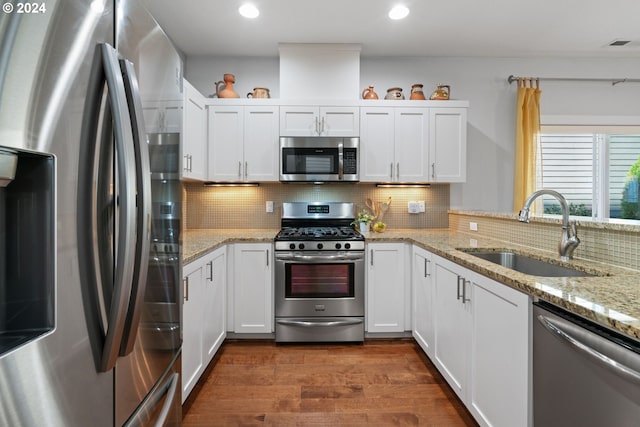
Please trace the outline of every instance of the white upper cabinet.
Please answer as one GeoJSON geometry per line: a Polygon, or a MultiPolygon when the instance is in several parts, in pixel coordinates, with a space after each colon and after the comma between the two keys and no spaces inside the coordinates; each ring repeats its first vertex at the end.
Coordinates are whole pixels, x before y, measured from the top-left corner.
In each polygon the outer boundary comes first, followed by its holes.
{"type": "MultiPolygon", "coordinates": [[[[206,157],[207,153],[207,117],[205,101],[205,97],[201,94],[187,81],[183,79],[184,95],[183,126],[182,143],[182,177],[186,179],[198,180],[203,181],[207,179],[206,157]]],[[[168,110],[165,110],[164,120],[168,121],[168,110]]]]}
{"type": "Polygon", "coordinates": [[[430,178],[431,182],[466,182],[466,176],[467,108],[429,108],[429,129],[431,174],[430,178]]]}
{"type": "Polygon", "coordinates": [[[360,178],[361,182],[425,182],[429,180],[429,160],[428,129],[429,116],[427,108],[397,107],[362,107],[360,112],[361,118],[360,165],[361,171],[360,178]]]}
{"type": "Polygon", "coordinates": [[[359,108],[356,106],[283,106],[280,107],[280,136],[321,136],[354,137],[359,136],[359,108]]]}
{"type": "Polygon", "coordinates": [[[432,107],[435,101],[366,101],[367,105],[360,106],[360,135],[361,139],[360,172],[360,181],[366,182],[420,183],[429,182],[464,182],[466,178],[466,138],[467,112],[466,101],[449,101],[459,106],[432,107]],[[389,105],[395,102],[399,105],[389,105]],[[371,105],[377,103],[383,105],[371,105]]]}
{"type": "Polygon", "coordinates": [[[208,161],[209,166],[208,175],[210,181],[278,181],[278,149],[279,145],[278,106],[208,105],[209,150],[208,161]]]}

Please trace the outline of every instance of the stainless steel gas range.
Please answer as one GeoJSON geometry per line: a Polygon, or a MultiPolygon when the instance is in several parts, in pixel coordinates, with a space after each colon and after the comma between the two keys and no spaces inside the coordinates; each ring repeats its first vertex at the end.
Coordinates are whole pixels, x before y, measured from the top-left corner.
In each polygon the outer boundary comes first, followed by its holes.
{"type": "Polygon", "coordinates": [[[297,202],[283,204],[282,228],[275,239],[275,333],[277,342],[335,342],[339,341],[362,342],[364,338],[364,237],[351,226],[354,216],[354,203],[297,202]]]}

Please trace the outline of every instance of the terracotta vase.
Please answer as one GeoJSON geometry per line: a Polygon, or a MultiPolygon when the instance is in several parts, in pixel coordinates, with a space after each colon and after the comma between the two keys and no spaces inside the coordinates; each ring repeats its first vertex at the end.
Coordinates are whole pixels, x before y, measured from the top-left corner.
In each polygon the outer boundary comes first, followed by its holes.
{"type": "Polygon", "coordinates": [[[423,91],[423,84],[416,84],[412,85],[411,90],[410,100],[425,100],[426,98],[423,91]]]}
{"type": "Polygon", "coordinates": [[[369,87],[364,89],[362,93],[362,99],[378,100],[378,96],[374,90],[374,86],[370,85],[369,87]]]}
{"type": "Polygon", "coordinates": [[[233,85],[235,82],[235,76],[232,74],[224,74],[223,81],[219,81],[215,83],[216,91],[216,96],[219,98],[239,98],[239,96],[234,89],[233,85]],[[224,85],[224,89],[221,89],[221,85],[224,85]]]}

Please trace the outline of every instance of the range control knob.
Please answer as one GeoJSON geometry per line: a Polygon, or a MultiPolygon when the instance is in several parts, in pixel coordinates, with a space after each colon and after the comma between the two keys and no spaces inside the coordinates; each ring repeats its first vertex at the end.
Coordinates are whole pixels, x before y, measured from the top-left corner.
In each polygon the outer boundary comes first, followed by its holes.
{"type": "Polygon", "coordinates": [[[322,243],[318,243],[317,245],[317,249],[319,250],[323,249],[323,245],[322,243]]]}
{"type": "Polygon", "coordinates": [[[305,245],[302,243],[301,242],[298,246],[298,250],[299,249],[301,250],[305,248],[305,245]]]}
{"type": "Polygon", "coordinates": [[[350,243],[346,243],[345,245],[345,249],[350,249],[351,247],[350,243]]]}
{"type": "Polygon", "coordinates": [[[289,246],[290,249],[293,250],[294,250],[296,246],[295,245],[294,243],[290,243],[289,246]]]}
{"type": "Polygon", "coordinates": [[[342,245],[340,243],[336,243],[335,246],[336,249],[341,249],[342,245]]]}

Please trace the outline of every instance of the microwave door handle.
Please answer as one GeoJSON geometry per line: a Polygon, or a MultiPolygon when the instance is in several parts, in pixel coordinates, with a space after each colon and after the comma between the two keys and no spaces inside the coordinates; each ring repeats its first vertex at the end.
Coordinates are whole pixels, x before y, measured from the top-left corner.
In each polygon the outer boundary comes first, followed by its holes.
{"type": "Polygon", "coordinates": [[[133,64],[127,60],[121,60],[120,65],[123,73],[125,90],[129,107],[135,154],[136,165],[137,211],[135,258],[133,286],[128,311],[126,330],[120,351],[121,356],[127,355],[133,350],[137,334],[147,282],[147,276],[149,260],[151,233],[151,176],[149,155],[138,82],[133,64]]]}
{"type": "Polygon", "coordinates": [[[344,163],[343,142],[338,143],[338,179],[343,181],[344,177],[344,163]]]}

